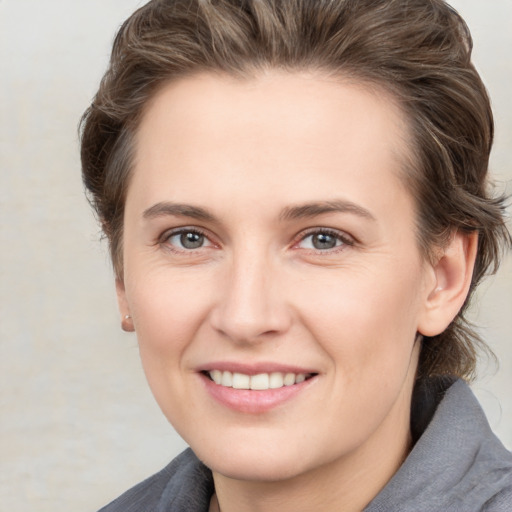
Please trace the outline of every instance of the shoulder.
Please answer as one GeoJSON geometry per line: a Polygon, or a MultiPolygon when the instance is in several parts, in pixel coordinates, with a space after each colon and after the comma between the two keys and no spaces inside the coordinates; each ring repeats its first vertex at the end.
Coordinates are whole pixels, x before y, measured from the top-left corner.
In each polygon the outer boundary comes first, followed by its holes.
{"type": "Polygon", "coordinates": [[[167,466],[159,472],[138,484],[123,494],[98,512],[146,512],[150,510],[155,512],[171,510],[186,510],[192,512],[203,512],[207,509],[210,498],[213,492],[213,484],[211,473],[197,458],[189,448],[177,457],[167,466]]]}
{"type": "Polygon", "coordinates": [[[379,512],[391,510],[398,512],[435,512],[442,510],[453,512],[507,512],[511,510],[512,496],[512,455],[492,432],[481,408],[467,384],[463,380],[449,381],[433,382],[429,392],[422,392],[419,403],[413,404],[413,410],[431,410],[429,414],[418,421],[417,441],[405,462],[388,484],[367,508],[366,512],[379,512]]]}
{"type": "Polygon", "coordinates": [[[509,512],[512,508],[512,470],[508,476],[508,483],[499,493],[494,496],[487,502],[481,512],[509,512]]]}

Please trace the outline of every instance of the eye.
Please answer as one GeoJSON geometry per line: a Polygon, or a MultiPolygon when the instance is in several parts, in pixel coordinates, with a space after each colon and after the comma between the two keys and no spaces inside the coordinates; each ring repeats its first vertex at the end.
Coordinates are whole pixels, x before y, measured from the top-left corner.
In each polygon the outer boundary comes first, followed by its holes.
{"type": "Polygon", "coordinates": [[[168,233],[163,237],[163,243],[167,244],[178,250],[195,250],[213,245],[206,236],[206,235],[199,231],[194,229],[181,229],[181,230],[168,233]]]}
{"type": "Polygon", "coordinates": [[[326,230],[315,230],[317,231],[310,232],[303,236],[296,245],[297,247],[310,250],[319,251],[328,251],[347,245],[353,245],[353,241],[347,236],[336,231],[326,230]]]}

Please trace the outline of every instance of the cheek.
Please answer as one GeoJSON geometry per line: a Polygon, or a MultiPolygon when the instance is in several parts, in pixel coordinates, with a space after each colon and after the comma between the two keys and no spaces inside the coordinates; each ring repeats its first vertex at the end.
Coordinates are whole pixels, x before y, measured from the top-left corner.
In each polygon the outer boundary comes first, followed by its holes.
{"type": "Polygon", "coordinates": [[[384,373],[390,368],[407,367],[410,353],[415,338],[420,301],[420,274],[417,267],[397,264],[370,270],[360,271],[350,270],[333,278],[312,280],[307,283],[304,290],[296,294],[297,297],[307,297],[298,308],[302,313],[302,320],[335,364],[343,364],[345,376],[354,378],[368,371],[384,373]]]}
{"type": "Polygon", "coordinates": [[[206,314],[209,301],[209,289],[200,276],[184,278],[178,274],[163,270],[148,273],[136,280],[128,291],[130,305],[136,328],[139,341],[142,345],[149,345],[158,351],[174,350],[186,343],[197,328],[206,314]]]}
{"type": "Polygon", "coordinates": [[[156,400],[168,420],[173,424],[180,421],[180,416],[177,411],[183,411],[185,403],[190,410],[189,396],[183,376],[191,370],[186,366],[187,351],[192,346],[198,330],[201,326],[207,313],[209,299],[208,286],[204,286],[201,279],[184,279],[177,275],[163,270],[146,273],[133,281],[127,289],[132,314],[135,324],[141,360],[147,381],[156,400]]]}
{"type": "MultiPolygon", "coordinates": [[[[404,385],[415,372],[416,364],[413,350],[416,333],[416,322],[419,292],[416,272],[407,273],[407,268],[402,266],[402,279],[396,279],[400,269],[399,265],[391,277],[391,268],[378,273],[368,272],[364,277],[354,271],[341,280],[339,286],[330,286],[330,292],[326,293],[326,283],[317,280],[309,286],[309,300],[302,303],[302,322],[313,335],[316,342],[330,360],[329,382],[332,392],[323,404],[326,410],[334,411],[331,417],[327,418],[328,430],[343,432],[356,444],[363,441],[378,425],[402,396],[404,385]]],[[[407,396],[403,403],[407,404],[407,396]]]]}

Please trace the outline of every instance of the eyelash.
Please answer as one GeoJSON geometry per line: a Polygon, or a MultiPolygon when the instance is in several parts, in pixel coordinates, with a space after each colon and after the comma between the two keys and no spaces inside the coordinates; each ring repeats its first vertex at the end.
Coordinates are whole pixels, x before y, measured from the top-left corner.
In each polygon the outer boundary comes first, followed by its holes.
{"type": "Polygon", "coordinates": [[[327,235],[336,239],[336,241],[341,243],[332,248],[322,249],[308,248],[307,251],[322,255],[335,253],[343,250],[347,247],[354,246],[356,242],[352,237],[342,232],[333,229],[325,228],[310,228],[310,229],[299,234],[293,244],[293,247],[297,247],[300,243],[305,241],[309,237],[316,235],[327,235]]]}
{"type": "Polygon", "coordinates": [[[175,244],[171,244],[170,241],[173,237],[186,235],[187,234],[197,235],[204,238],[208,243],[207,247],[216,245],[211,241],[207,233],[198,228],[194,227],[183,227],[181,228],[175,229],[167,231],[159,238],[158,243],[163,246],[167,249],[173,252],[180,253],[192,253],[205,247],[204,245],[195,249],[183,248],[178,248],[175,244]]]}
{"type": "MultiPolygon", "coordinates": [[[[192,253],[207,247],[215,246],[206,232],[196,227],[183,227],[167,231],[163,235],[159,237],[158,243],[174,253],[192,253]],[[173,237],[181,236],[186,234],[197,235],[203,238],[209,244],[194,248],[177,248],[175,244],[171,244],[170,241],[173,237]]],[[[341,242],[333,248],[320,249],[312,248],[305,249],[313,253],[322,255],[335,253],[343,250],[347,247],[353,246],[356,242],[353,238],[342,232],[327,228],[311,228],[306,231],[299,233],[292,244],[292,248],[297,248],[300,243],[305,241],[309,237],[316,235],[326,235],[335,238],[336,243],[341,242]]]]}

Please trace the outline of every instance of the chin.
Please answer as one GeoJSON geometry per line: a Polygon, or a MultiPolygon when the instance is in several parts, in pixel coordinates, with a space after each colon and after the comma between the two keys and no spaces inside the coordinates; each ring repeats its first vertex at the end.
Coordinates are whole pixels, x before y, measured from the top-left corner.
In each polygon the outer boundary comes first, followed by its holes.
{"type": "Polygon", "coordinates": [[[306,468],[299,466],[294,462],[283,460],[276,464],[275,461],[264,461],[260,459],[256,460],[248,459],[241,457],[237,459],[220,461],[218,459],[212,460],[210,465],[208,459],[202,461],[214,472],[235,480],[258,482],[277,482],[292,479],[304,473],[306,468]]]}
{"type": "Polygon", "coordinates": [[[252,436],[248,433],[244,444],[229,442],[222,444],[217,444],[213,450],[206,447],[192,447],[197,456],[214,472],[229,478],[246,481],[275,482],[291,479],[310,470],[318,465],[322,465],[320,461],[316,464],[304,455],[304,451],[295,444],[273,443],[269,442],[263,443],[254,442],[248,445],[247,441],[252,436]]]}

